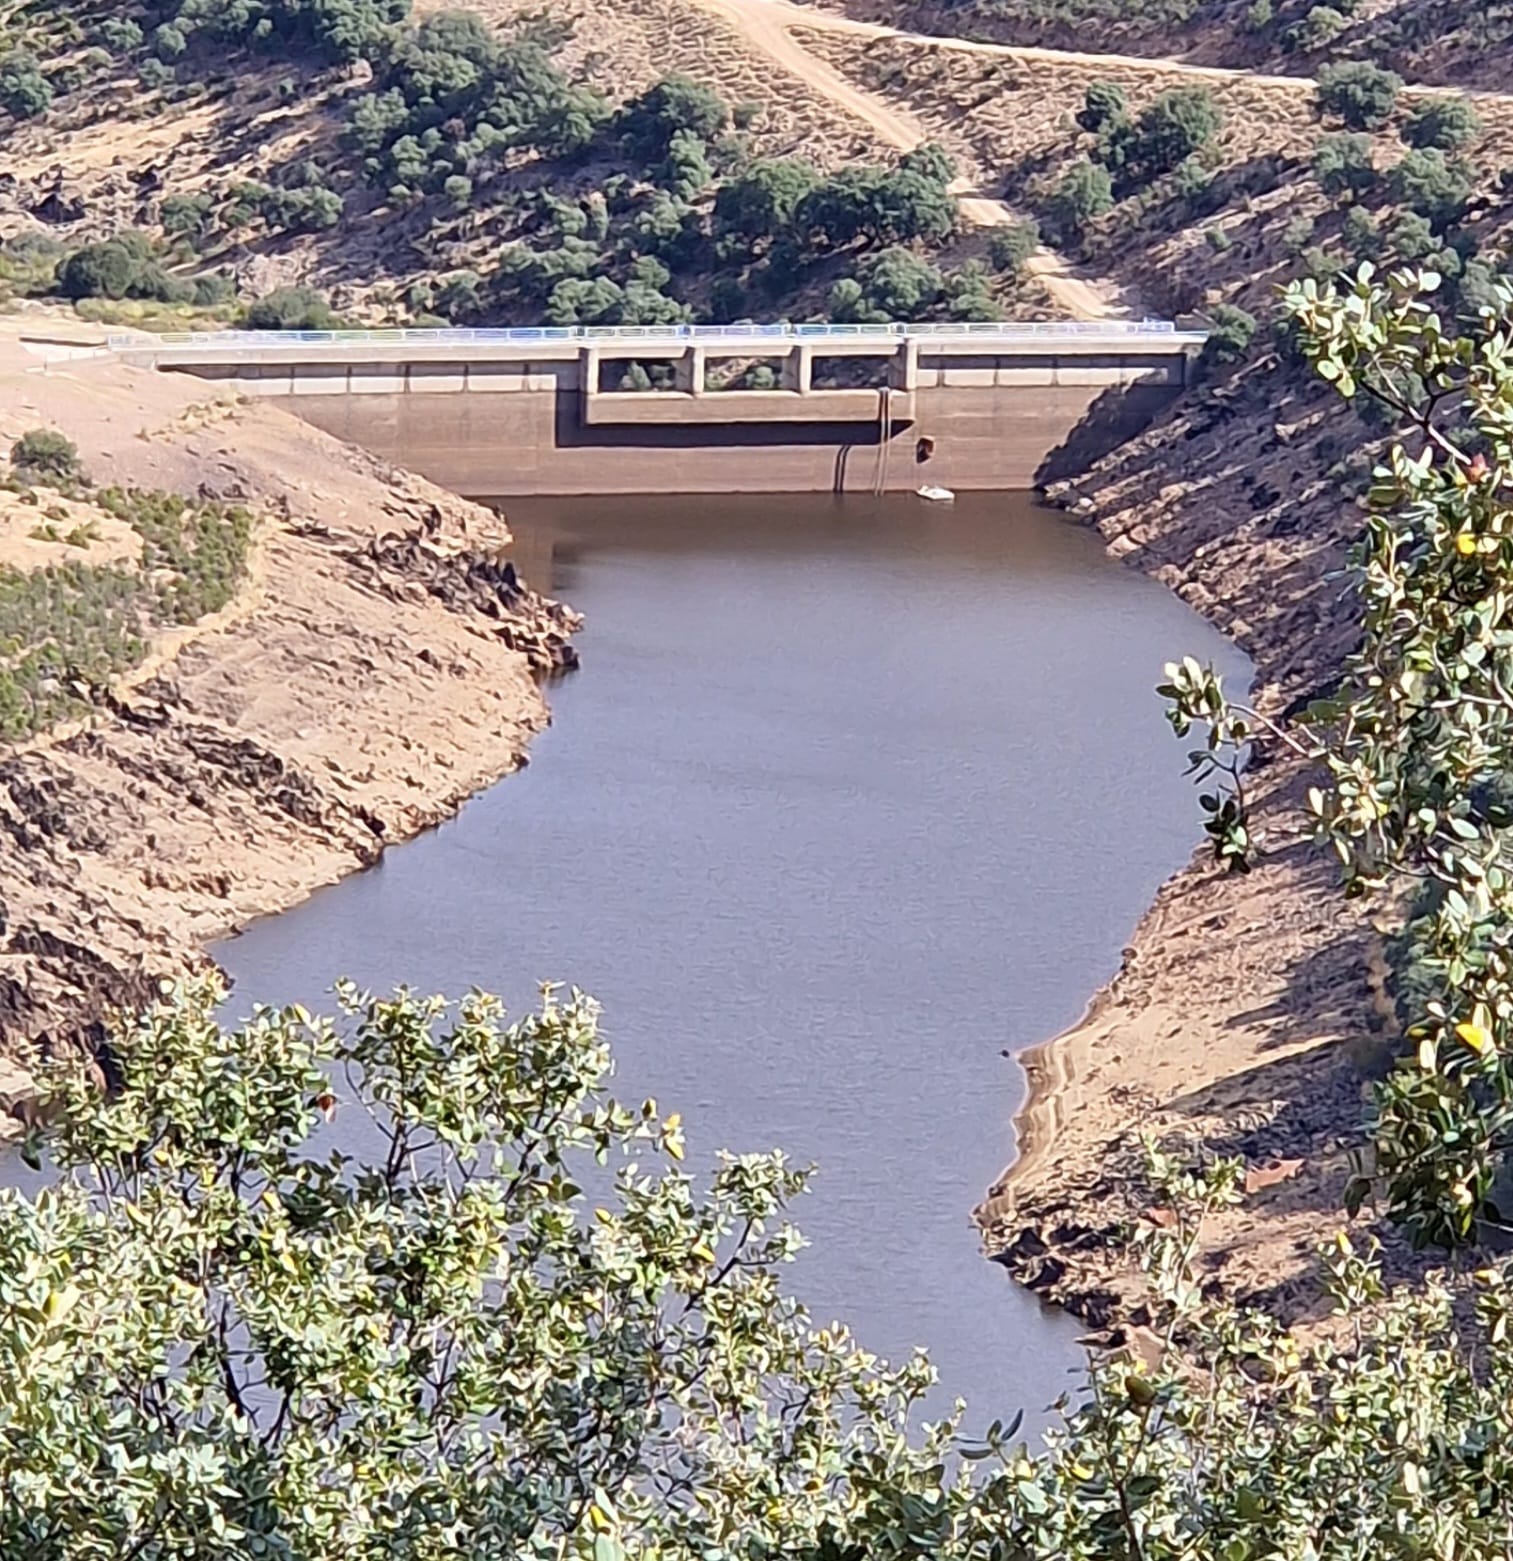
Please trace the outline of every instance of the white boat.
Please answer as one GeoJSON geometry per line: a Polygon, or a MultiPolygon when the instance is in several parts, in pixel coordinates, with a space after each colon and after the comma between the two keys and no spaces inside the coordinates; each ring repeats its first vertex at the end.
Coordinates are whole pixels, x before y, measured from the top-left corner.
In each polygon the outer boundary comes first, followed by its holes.
{"type": "Polygon", "coordinates": [[[955,495],[953,491],[945,487],[934,485],[924,485],[917,490],[917,495],[928,501],[942,503],[949,503],[954,501],[955,495]]]}

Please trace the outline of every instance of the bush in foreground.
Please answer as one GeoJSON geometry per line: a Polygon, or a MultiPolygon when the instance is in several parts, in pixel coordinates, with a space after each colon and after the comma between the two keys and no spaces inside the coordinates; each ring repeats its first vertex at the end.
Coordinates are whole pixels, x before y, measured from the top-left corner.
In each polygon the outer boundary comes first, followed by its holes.
{"type": "MultiPolygon", "coordinates": [[[[684,1171],[679,1118],[613,1102],[593,1004],[574,995],[506,1028],[496,1000],[370,999],[344,989],[342,1030],[293,1008],[223,1030],[209,984],[177,991],[116,1039],[123,1088],[106,1103],[82,1070],[54,1064],[42,1084],[60,1182],[33,1200],[0,1192],[0,1554],[38,1561],[267,1555],[321,1561],[448,1557],[674,1561],[1130,1561],[1374,1561],[1381,1556],[1504,1556],[1513,1542],[1513,1354],[1498,1347],[1477,1361],[1455,1339],[1443,1291],[1382,1300],[1377,1270],[1343,1238],[1327,1258],[1332,1290],[1358,1317],[1339,1343],[1303,1349],[1265,1317],[1207,1304],[1189,1266],[1204,1213],[1234,1200],[1240,1165],[1150,1158],[1163,1216],[1139,1237],[1155,1285],[1154,1323],[1193,1349],[1148,1367],[1107,1355],[1046,1449],[1032,1453],[995,1425],[981,1444],[912,1423],[931,1372],[921,1359],[890,1371],[837,1327],[818,1329],[782,1288],[781,1268],[800,1245],[784,1211],[805,1180],[776,1154],[725,1158],[697,1185],[684,1171]],[[361,1163],[331,1158],[326,1120],[369,1149],[361,1163]]],[[[1489,1271],[1479,1305],[1487,1339],[1501,1341],[1509,1321],[1508,1287],[1489,1271]]]]}

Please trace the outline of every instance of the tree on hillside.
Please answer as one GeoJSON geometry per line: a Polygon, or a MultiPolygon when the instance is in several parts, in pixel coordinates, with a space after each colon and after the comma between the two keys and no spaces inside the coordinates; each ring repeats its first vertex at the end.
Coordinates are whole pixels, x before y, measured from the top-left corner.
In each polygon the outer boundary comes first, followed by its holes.
{"type": "Polygon", "coordinates": [[[1039,225],[1031,219],[995,229],[990,235],[988,243],[988,258],[995,270],[1019,273],[1040,247],[1041,237],[1039,225]]]}
{"type": "Polygon", "coordinates": [[[53,100],[53,90],[34,56],[26,51],[17,49],[0,58],[0,105],[17,119],[35,118],[46,112],[53,100]]]}
{"type": "Polygon", "coordinates": [[[1170,171],[1206,146],[1216,135],[1223,123],[1223,117],[1210,91],[1201,87],[1182,87],[1164,91],[1142,111],[1135,122],[1135,158],[1149,176],[1158,176],[1170,171]]]}
{"type": "Polygon", "coordinates": [[[1053,228],[1064,242],[1076,243],[1081,241],[1091,221],[1111,208],[1113,204],[1112,184],[1107,168],[1082,160],[1072,165],[1063,175],[1046,204],[1046,214],[1053,228]]]}
{"type": "Polygon", "coordinates": [[[906,243],[914,240],[939,241],[951,234],[957,219],[957,203],[940,180],[914,170],[864,166],[846,168],[819,183],[798,204],[794,213],[794,227],[807,243],[826,249],[839,249],[861,242],[872,244],[906,243]]]}
{"type": "Polygon", "coordinates": [[[1353,129],[1368,130],[1381,128],[1390,118],[1404,84],[1397,74],[1366,62],[1357,61],[1326,65],[1320,69],[1317,79],[1317,98],[1321,113],[1338,118],[1353,129]]]}
{"type": "Polygon", "coordinates": [[[1403,128],[1403,137],[1410,145],[1420,148],[1436,148],[1448,152],[1455,151],[1472,142],[1481,131],[1481,123],[1475,111],[1467,101],[1453,97],[1438,97],[1416,104],[1403,128]]]}
{"type": "Polygon", "coordinates": [[[70,255],[59,266],[56,288],[62,297],[76,300],[95,297],[119,299],[127,296],[138,262],[123,245],[112,241],[84,247],[70,255]]]}
{"type": "Polygon", "coordinates": [[[1123,89],[1113,82],[1095,81],[1086,88],[1083,107],[1076,116],[1079,127],[1097,136],[1110,127],[1127,122],[1127,99],[1123,89]]]}
{"type": "Polygon", "coordinates": [[[341,324],[325,297],[316,290],[301,286],[290,286],[275,289],[250,303],[243,312],[242,324],[250,330],[329,330],[341,324]]]}
{"type": "Polygon", "coordinates": [[[671,137],[665,157],[655,172],[656,183],[680,199],[689,200],[700,193],[712,182],[714,175],[705,141],[692,131],[680,129],[671,137]]]}
{"type": "Polygon", "coordinates": [[[955,179],[957,171],[954,160],[942,146],[934,142],[925,142],[902,155],[899,159],[899,168],[905,172],[913,173],[942,186],[947,186],[955,179]]]}
{"type": "Polygon", "coordinates": [[[1509,1287],[1495,1266],[1482,1277],[1476,1345],[1459,1344],[1443,1288],[1384,1299],[1379,1268],[1343,1236],[1324,1258],[1330,1289],[1352,1318],[1333,1338],[1303,1346],[1266,1315],[1208,1303],[1191,1264],[1204,1216],[1234,1201],[1243,1166],[1149,1153],[1154,1217],[1139,1227],[1155,1337],[1186,1341],[1147,1365],[1118,1350],[1100,1356],[1051,1447],[1032,1452],[996,1423],[981,1441],[960,1443],[953,1418],[919,1428],[928,1364],[883,1365],[839,1325],[819,1329],[783,1288],[783,1269],[801,1244],[786,1213],[807,1179],[777,1154],[726,1156],[696,1181],[683,1171],[683,1124],[651,1103],[627,1110],[607,1093],[610,1058],[588,1000],[555,1001],[507,1028],[496,999],[366,998],[344,988],[341,1028],[291,1007],[223,1030],[207,984],[174,992],[114,1039],[121,1087],[106,1101],[85,1069],[54,1063],[43,1072],[48,1151],[61,1179],[34,1200],[0,1191],[0,1372],[0,1554],[36,1561],[274,1556],[310,1561],[548,1557],[563,1561],[862,1561],[1293,1561],[1376,1561],[1383,1556],[1505,1556],[1513,1542],[1513,1353],[1500,1346],[1513,1315],[1509,1287]],[[327,1119],[361,1152],[333,1160],[327,1119]]]}
{"type": "Polygon", "coordinates": [[[772,238],[788,226],[798,205],[819,181],[819,171],[810,163],[799,158],[757,160],[736,176],[722,182],[715,196],[714,217],[717,232],[751,242],[772,238]]]}
{"type": "Polygon", "coordinates": [[[378,58],[392,38],[394,27],[409,14],[409,0],[184,0],[175,10],[174,20],[218,40],[309,53],[322,60],[345,63],[378,58]]]}
{"type": "Polygon", "coordinates": [[[1472,176],[1462,163],[1453,163],[1437,148],[1409,150],[1389,175],[1394,200],[1425,217],[1437,230],[1442,230],[1458,221],[1464,213],[1473,188],[1472,176]]]}
{"type": "Polygon", "coordinates": [[[1323,136],[1316,149],[1312,165],[1314,177],[1326,194],[1335,199],[1345,194],[1356,198],[1365,194],[1374,186],[1377,177],[1372,139],[1366,134],[1342,132],[1323,136]]]}
{"type": "Polygon", "coordinates": [[[30,479],[43,479],[53,482],[69,482],[79,480],[83,475],[79,453],[76,444],[57,429],[39,428],[28,431],[15,441],[10,450],[10,461],[15,471],[30,479]]]}
{"type": "Polygon", "coordinates": [[[1202,353],[1202,362],[1205,367],[1217,367],[1238,361],[1246,353],[1258,330],[1258,321],[1247,311],[1234,305],[1220,304],[1215,307],[1210,316],[1208,337],[1202,353]]]}
{"type": "Polygon", "coordinates": [[[683,75],[669,75],[623,106],[614,121],[629,153],[648,165],[665,157],[675,135],[686,131],[703,141],[712,141],[723,132],[729,120],[728,108],[718,93],[712,88],[683,75]]]}
{"type": "Polygon", "coordinates": [[[863,323],[894,321],[916,321],[926,318],[941,294],[943,279],[940,269],[905,248],[893,247],[864,258],[858,266],[856,276],[857,292],[853,295],[849,289],[837,296],[832,294],[832,317],[842,321],[853,320],[863,323]]]}

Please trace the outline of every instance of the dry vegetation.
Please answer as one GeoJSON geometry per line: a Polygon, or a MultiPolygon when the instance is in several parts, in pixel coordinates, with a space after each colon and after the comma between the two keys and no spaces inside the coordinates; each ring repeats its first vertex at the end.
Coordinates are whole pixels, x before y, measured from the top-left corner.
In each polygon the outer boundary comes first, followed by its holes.
{"type": "Polygon", "coordinates": [[[1339,30],[1326,26],[1327,42],[1308,38],[1307,15],[1327,0],[1272,0],[1258,13],[1255,0],[1155,0],[1138,6],[1123,0],[828,0],[827,8],[905,31],[1007,44],[1140,55],[1154,58],[1181,57],[1185,62],[1309,76],[1329,60],[1365,58],[1396,70],[1412,81],[1500,91],[1513,90],[1513,9],[1505,0],[1347,0],[1329,8],[1340,15],[1339,30]]]}
{"type": "MultiPolygon", "coordinates": [[[[1093,267],[1112,272],[1158,310],[1186,311],[1226,301],[1269,313],[1280,284],[1298,272],[1301,249],[1321,245],[1347,259],[1350,252],[1338,243],[1342,213],[1312,178],[1311,161],[1322,135],[1340,128],[1320,121],[1312,83],[1259,83],[1241,77],[1202,80],[1223,115],[1223,126],[1202,159],[1217,176],[1212,210],[1155,209],[1135,218],[1127,205],[1100,219],[1088,241],[1093,267]],[[1298,220],[1312,225],[1305,240],[1288,234],[1298,220]]],[[[972,160],[989,189],[995,177],[1009,198],[1031,205],[1092,145],[1075,120],[1088,87],[1100,81],[1118,85],[1135,113],[1164,92],[1193,83],[1187,72],[1106,61],[1021,58],[1010,52],[923,46],[899,39],[875,39],[861,43],[847,35],[812,28],[800,35],[805,46],[872,90],[910,108],[943,143],[972,160]]],[[[1480,208],[1467,227],[1483,250],[1499,255],[1513,222],[1513,199],[1498,183],[1501,171],[1513,165],[1513,99],[1480,96],[1475,101],[1482,128],[1466,155],[1478,175],[1480,208]]],[[[1407,150],[1398,133],[1411,101],[1406,96],[1391,123],[1373,135],[1378,166],[1385,175],[1407,150]]]]}

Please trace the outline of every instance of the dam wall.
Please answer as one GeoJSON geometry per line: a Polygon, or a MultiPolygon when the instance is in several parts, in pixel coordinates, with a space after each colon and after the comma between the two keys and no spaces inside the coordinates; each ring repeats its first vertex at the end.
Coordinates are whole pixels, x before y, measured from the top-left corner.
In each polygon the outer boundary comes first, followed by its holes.
{"type": "Polygon", "coordinates": [[[1166,328],[976,327],[685,328],[635,333],[455,332],[323,333],[318,341],[281,336],[188,338],[119,350],[126,356],[269,398],[318,427],[463,493],[502,497],[633,492],[845,492],[913,489],[927,482],[961,490],[1031,488],[1053,454],[1081,441],[1088,460],[1138,431],[1186,385],[1199,336],[1166,328]],[[633,364],[656,372],[659,389],[623,389],[633,364]],[[723,382],[749,387],[752,366],[764,366],[763,388],[719,388],[723,382]]]}

